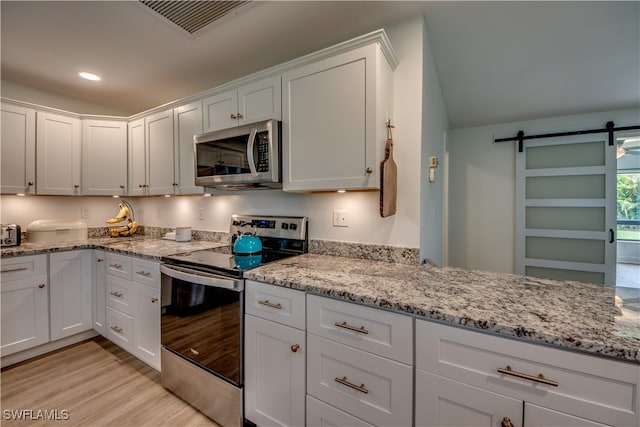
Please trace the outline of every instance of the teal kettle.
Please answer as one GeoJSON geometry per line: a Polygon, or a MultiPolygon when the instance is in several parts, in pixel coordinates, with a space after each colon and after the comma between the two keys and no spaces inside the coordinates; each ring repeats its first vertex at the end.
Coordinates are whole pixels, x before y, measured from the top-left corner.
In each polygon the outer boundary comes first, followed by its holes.
{"type": "Polygon", "coordinates": [[[262,242],[260,238],[255,235],[255,233],[244,233],[238,232],[238,236],[235,241],[233,247],[233,253],[237,255],[254,255],[258,254],[262,252],[262,242]]]}

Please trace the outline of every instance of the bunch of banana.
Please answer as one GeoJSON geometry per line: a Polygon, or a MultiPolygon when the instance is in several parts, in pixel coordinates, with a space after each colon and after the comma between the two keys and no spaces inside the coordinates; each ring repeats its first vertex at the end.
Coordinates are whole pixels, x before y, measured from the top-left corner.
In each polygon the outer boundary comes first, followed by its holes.
{"type": "Polygon", "coordinates": [[[127,206],[121,203],[119,206],[120,209],[116,217],[108,219],[105,223],[112,224],[124,221],[130,214],[129,209],[127,206]]]}
{"type": "Polygon", "coordinates": [[[124,237],[129,236],[133,234],[137,231],[137,227],[138,227],[136,222],[128,218],[128,224],[125,226],[114,227],[110,227],[108,231],[111,237],[124,237]]]}

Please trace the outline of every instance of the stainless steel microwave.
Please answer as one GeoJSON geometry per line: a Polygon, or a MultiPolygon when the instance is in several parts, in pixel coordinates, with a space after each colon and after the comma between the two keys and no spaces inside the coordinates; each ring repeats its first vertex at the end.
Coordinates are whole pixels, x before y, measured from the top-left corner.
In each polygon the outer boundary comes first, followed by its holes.
{"type": "Polygon", "coordinates": [[[281,122],[274,120],[268,120],[222,130],[214,131],[194,136],[195,164],[195,184],[199,186],[212,187],[235,190],[242,189],[282,188],[281,169],[281,146],[280,142],[281,122]]]}

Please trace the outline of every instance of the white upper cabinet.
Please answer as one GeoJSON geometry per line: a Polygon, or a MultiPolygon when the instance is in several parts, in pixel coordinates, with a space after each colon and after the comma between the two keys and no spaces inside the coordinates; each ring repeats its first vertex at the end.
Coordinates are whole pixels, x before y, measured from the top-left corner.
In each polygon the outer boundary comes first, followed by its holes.
{"type": "Polygon", "coordinates": [[[175,190],[176,194],[202,194],[204,191],[203,187],[195,185],[195,167],[194,144],[193,140],[194,136],[203,132],[202,121],[202,102],[199,101],[174,108],[174,142],[175,146],[174,163],[175,174],[178,185],[175,190]]]}
{"type": "Polygon", "coordinates": [[[82,194],[81,183],[81,120],[76,117],[37,111],[37,149],[36,154],[38,179],[36,185],[37,194],[46,195],[78,195],[82,194]]]}
{"type": "Polygon", "coordinates": [[[36,149],[35,144],[35,110],[28,108],[2,103],[1,108],[1,166],[1,193],[14,193],[35,194],[35,164],[36,149]]]}
{"type": "Polygon", "coordinates": [[[203,99],[203,121],[204,132],[218,130],[269,119],[281,120],[281,77],[278,75],[256,81],[203,99]]]}
{"type": "Polygon", "coordinates": [[[379,43],[372,43],[301,66],[282,74],[283,118],[283,190],[288,191],[316,191],[342,189],[376,189],[380,187],[379,166],[384,154],[384,143],[386,139],[386,119],[391,118],[392,90],[392,68],[379,43]]]}
{"type": "Polygon", "coordinates": [[[82,193],[86,195],[127,195],[127,123],[123,121],[93,120],[82,120],[82,193]]]}
{"type": "Polygon", "coordinates": [[[128,124],[129,146],[129,195],[154,195],[173,194],[177,184],[174,178],[174,158],[173,109],[153,114],[128,124]]]}

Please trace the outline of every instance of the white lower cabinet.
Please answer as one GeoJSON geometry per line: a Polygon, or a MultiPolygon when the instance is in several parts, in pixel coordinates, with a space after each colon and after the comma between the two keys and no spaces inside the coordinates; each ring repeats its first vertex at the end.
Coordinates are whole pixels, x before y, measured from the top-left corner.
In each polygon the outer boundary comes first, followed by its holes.
{"type": "Polygon", "coordinates": [[[373,427],[372,424],[367,423],[319,400],[307,395],[306,404],[306,409],[307,413],[306,422],[307,427],[345,426],[356,427],[373,427]]]}
{"type": "Polygon", "coordinates": [[[640,365],[557,349],[423,320],[416,320],[416,425],[428,425],[435,422],[439,425],[498,425],[506,415],[515,427],[584,426],[610,425],[623,427],[640,425],[640,365]],[[519,413],[509,415],[513,401],[520,409],[519,413]],[[463,419],[473,423],[464,424],[463,419]]]}
{"type": "Polygon", "coordinates": [[[307,393],[310,399],[318,399],[323,405],[313,404],[317,411],[309,413],[308,422],[313,425],[332,425],[332,419],[340,425],[350,425],[409,426],[413,425],[413,319],[408,316],[379,309],[307,294],[307,393]],[[326,405],[333,409],[326,412],[326,405]]]}
{"type": "Polygon", "coordinates": [[[105,285],[106,291],[106,337],[114,343],[144,362],[160,371],[160,274],[158,262],[117,254],[105,253],[106,271],[105,285]]]}
{"type": "Polygon", "coordinates": [[[51,341],[64,338],[93,328],[92,304],[92,250],[77,250],[72,251],[53,253],[49,255],[50,311],[50,335],[51,341]]]}
{"type": "Polygon", "coordinates": [[[93,329],[97,332],[106,337],[106,274],[105,253],[101,250],[93,250],[93,290],[92,294],[93,302],[93,329]]]}
{"type": "Polygon", "coordinates": [[[466,426],[485,427],[499,427],[504,419],[507,427],[507,419],[516,427],[522,427],[522,401],[441,377],[421,370],[416,370],[416,392],[415,425],[422,427],[466,426]]]}
{"type": "Polygon", "coordinates": [[[303,426],[305,422],[305,366],[306,344],[304,326],[304,317],[305,307],[304,292],[274,286],[247,280],[246,287],[245,343],[245,417],[259,426],[303,426]],[[302,320],[301,326],[294,321],[298,318],[302,320]],[[289,326],[290,322],[300,327],[289,326]],[[268,319],[277,319],[278,322],[268,319]]]}
{"type": "Polygon", "coordinates": [[[36,255],[3,259],[0,272],[1,330],[1,343],[0,352],[3,357],[49,342],[49,291],[47,273],[47,255],[36,255]]]}

